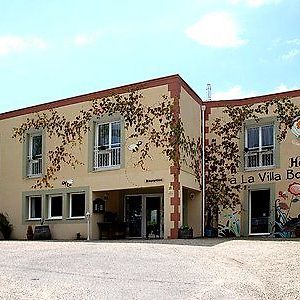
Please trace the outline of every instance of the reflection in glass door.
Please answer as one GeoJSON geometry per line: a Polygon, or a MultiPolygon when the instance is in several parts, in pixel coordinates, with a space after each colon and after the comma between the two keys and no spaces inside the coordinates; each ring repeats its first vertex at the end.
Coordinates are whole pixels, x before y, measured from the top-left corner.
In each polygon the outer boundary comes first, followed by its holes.
{"type": "Polygon", "coordinates": [[[154,196],[148,197],[150,196],[146,196],[146,238],[159,238],[160,236],[160,213],[161,197],[154,196]]]}

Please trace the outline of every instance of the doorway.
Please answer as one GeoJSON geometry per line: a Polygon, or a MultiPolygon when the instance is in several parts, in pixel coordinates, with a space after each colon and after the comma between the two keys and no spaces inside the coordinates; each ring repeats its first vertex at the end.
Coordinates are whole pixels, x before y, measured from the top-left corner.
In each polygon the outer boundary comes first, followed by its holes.
{"type": "Polygon", "coordinates": [[[270,189],[263,189],[259,190],[255,190],[249,191],[249,235],[260,235],[269,234],[270,232],[269,226],[270,222],[269,218],[270,218],[270,189]]]}
{"type": "Polygon", "coordinates": [[[163,237],[163,198],[161,194],[147,194],[143,195],[126,195],[124,209],[125,207],[124,218],[128,225],[128,236],[134,238],[159,238],[163,237]]]}

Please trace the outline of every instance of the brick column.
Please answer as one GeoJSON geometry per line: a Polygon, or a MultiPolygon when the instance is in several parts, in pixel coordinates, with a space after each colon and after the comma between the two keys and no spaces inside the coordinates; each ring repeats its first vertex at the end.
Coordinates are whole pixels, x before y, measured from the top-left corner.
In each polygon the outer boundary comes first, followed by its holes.
{"type": "MultiPolygon", "coordinates": [[[[178,238],[178,232],[180,220],[180,177],[179,179],[180,173],[180,165],[179,161],[180,157],[179,148],[180,147],[176,146],[175,152],[175,159],[173,164],[170,168],[170,174],[173,175],[173,180],[171,183],[173,190],[173,195],[170,199],[170,205],[173,206],[173,211],[170,215],[170,219],[173,223],[173,227],[171,228],[169,238],[174,239],[178,238]]],[[[168,85],[168,90],[170,91],[170,95],[174,100],[174,108],[173,112],[175,121],[177,121],[180,115],[180,105],[179,103],[181,88],[179,81],[174,81],[168,85]]]]}

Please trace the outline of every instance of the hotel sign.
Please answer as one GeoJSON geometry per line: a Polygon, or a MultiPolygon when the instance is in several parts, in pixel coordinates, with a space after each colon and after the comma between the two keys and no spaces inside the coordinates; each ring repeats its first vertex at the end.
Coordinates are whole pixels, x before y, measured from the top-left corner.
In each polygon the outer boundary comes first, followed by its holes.
{"type": "Polygon", "coordinates": [[[284,172],[266,171],[262,171],[258,172],[256,175],[252,175],[242,174],[239,178],[233,177],[228,181],[232,184],[245,184],[262,183],[266,183],[275,181],[288,180],[292,180],[296,179],[300,180],[300,169],[298,170],[294,168],[300,168],[300,156],[296,156],[298,157],[293,157],[289,159],[289,168],[283,171],[284,172]]]}

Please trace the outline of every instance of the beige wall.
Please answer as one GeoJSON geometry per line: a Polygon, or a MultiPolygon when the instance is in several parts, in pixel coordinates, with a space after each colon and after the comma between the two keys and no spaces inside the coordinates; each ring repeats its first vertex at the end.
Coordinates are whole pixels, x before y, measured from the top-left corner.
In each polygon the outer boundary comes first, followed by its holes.
{"type": "MultiPolygon", "coordinates": [[[[289,185],[293,183],[300,183],[300,166],[291,166],[291,159],[296,159],[299,157],[300,145],[299,141],[288,129],[288,133],[286,139],[278,145],[275,143],[276,150],[278,157],[278,164],[274,167],[266,168],[262,168],[255,170],[245,170],[242,166],[240,172],[233,178],[236,178],[237,182],[243,185],[243,190],[240,195],[241,203],[241,208],[237,207],[235,211],[221,210],[219,217],[219,224],[224,227],[228,220],[235,218],[239,221],[239,225],[241,228],[240,235],[249,235],[249,190],[270,189],[271,193],[270,216],[270,220],[272,223],[270,229],[274,223],[275,213],[275,200],[279,198],[279,202],[286,203],[291,209],[282,210],[283,213],[288,213],[288,217],[295,218],[300,214],[300,203],[295,200],[297,202],[290,202],[297,197],[288,192],[289,185]],[[284,192],[287,196],[286,200],[279,196],[279,192],[284,192]]],[[[220,117],[224,120],[226,118],[221,107],[212,108],[207,125],[209,128],[215,118],[220,117]]],[[[300,97],[291,99],[292,102],[298,106],[300,105],[300,97]]],[[[267,116],[261,118],[261,122],[266,118],[271,118],[275,114],[271,111],[267,116]]],[[[210,133],[208,135],[210,139],[214,136],[210,133]]],[[[243,141],[243,132],[240,137],[243,141]]],[[[240,147],[243,147],[243,142],[242,140],[240,147]]]]}
{"type": "MultiPolygon", "coordinates": [[[[81,146],[71,150],[84,165],[78,166],[74,170],[69,166],[65,166],[57,175],[57,180],[53,182],[54,189],[65,192],[68,190],[62,185],[62,181],[73,178],[74,182],[72,188],[88,187],[87,209],[91,211],[92,201],[101,192],[110,191],[112,198],[117,199],[120,195],[120,191],[131,189],[146,189],[160,186],[164,186],[164,215],[165,237],[169,236],[169,231],[173,224],[170,220],[170,215],[173,209],[170,205],[170,198],[173,192],[168,189],[173,178],[170,174],[170,161],[161,153],[161,149],[152,148],[150,153],[152,158],[146,161],[146,171],[134,166],[137,156],[128,150],[128,146],[133,142],[125,137],[123,146],[125,162],[120,169],[91,172],[88,168],[90,145],[89,137],[87,133],[81,146]],[[147,183],[145,179],[162,179],[162,182],[147,183]]],[[[1,203],[0,210],[7,212],[14,227],[13,238],[23,239],[26,234],[27,225],[37,223],[27,221],[22,222],[23,213],[22,193],[38,192],[31,189],[36,179],[23,178],[23,145],[11,138],[14,127],[20,126],[32,114],[6,119],[0,121],[0,161],[1,165],[0,172],[0,199],[1,203]]],[[[51,222],[50,226],[54,238],[73,239],[78,231],[86,237],[86,225],[85,220],[81,220],[77,223],[64,221],[51,222]]],[[[185,122],[185,126],[195,135],[197,131],[197,123],[199,119],[194,110],[196,102],[183,91],[183,99],[180,105],[185,122]],[[188,109],[188,105],[194,107],[188,109]]],[[[162,100],[162,95],[170,95],[167,85],[158,87],[150,88],[141,91],[144,97],[143,101],[148,105],[153,105],[162,100]]],[[[89,101],[58,108],[58,112],[70,118],[80,111],[90,107],[89,101]]],[[[96,224],[100,216],[92,216],[92,227],[91,234],[93,238],[97,238],[98,234],[96,224]]],[[[182,181],[185,185],[196,188],[190,174],[182,174],[182,181]]],[[[46,136],[44,153],[46,154],[56,143],[55,137],[50,140],[46,136]]],[[[109,209],[119,211],[123,209],[119,201],[115,200],[110,203],[109,209]]]]}
{"type": "Polygon", "coordinates": [[[193,233],[194,237],[198,237],[202,236],[202,212],[201,193],[198,191],[187,188],[183,188],[183,198],[184,214],[185,222],[182,224],[193,228],[193,233]]]}
{"type": "MultiPolygon", "coordinates": [[[[202,230],[202,205],[200,188],[199,184],[194,175],[194,172],[188,165],[190,161],[189,157],[187,157],[187,164],[183,162],[181,167],[180,180],[181,186],[183,191],[181,200],[187,201],[188,217],[188,224],[183,224],[189,226],[193,228],[194,232],[194,236],[201,236],[202,230]],[[191,199],[190,194],[192,191],[195,195],[195,198],[191,199]]],[[[182,88],[181,90],[180,103],[180,112],[186,136],[196,139],[201,137],[201,105],[197,102],[188,94],[186,90],[182,88]]],[[[181,217],[183,217],[183,205],[181,205],[181,217]]],[[[199,164],[199,170],[201,167],[199,164]]]]}

